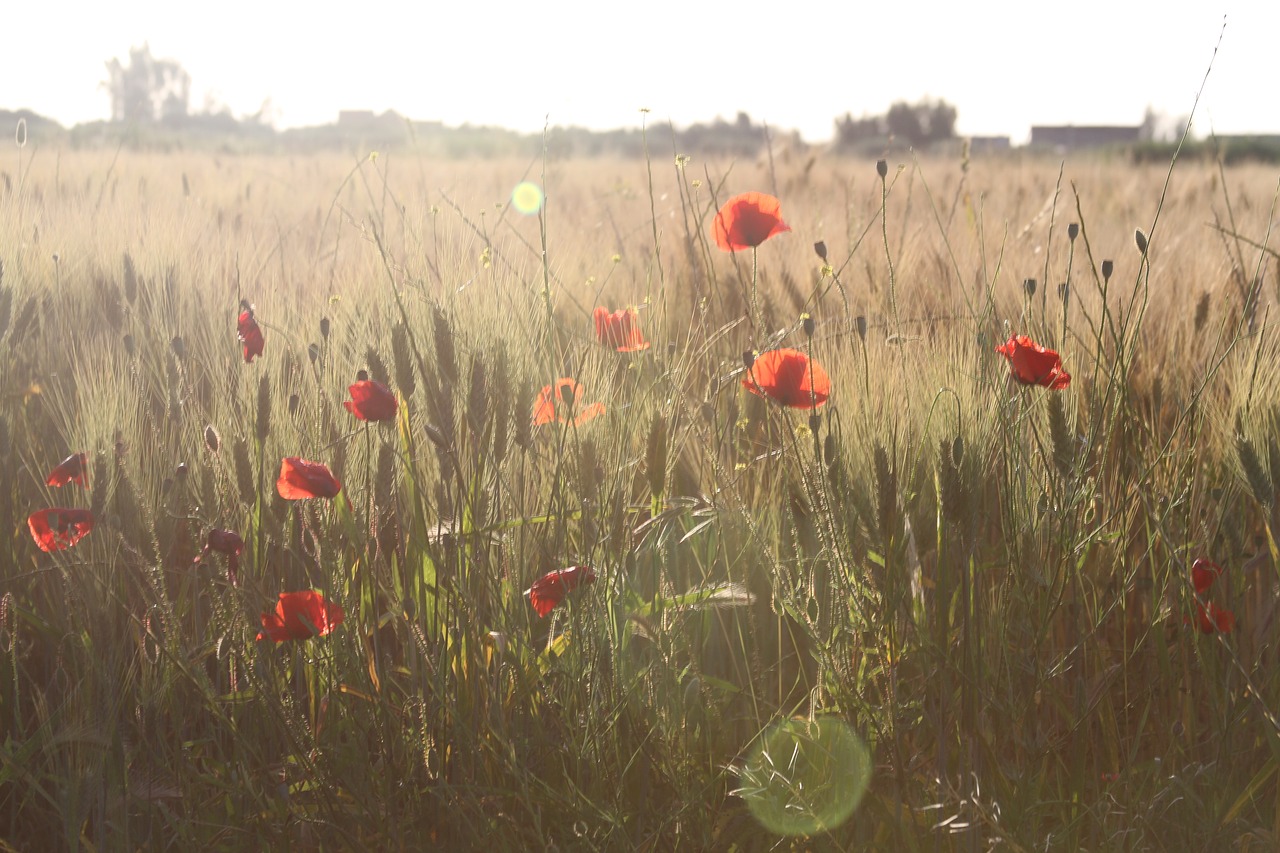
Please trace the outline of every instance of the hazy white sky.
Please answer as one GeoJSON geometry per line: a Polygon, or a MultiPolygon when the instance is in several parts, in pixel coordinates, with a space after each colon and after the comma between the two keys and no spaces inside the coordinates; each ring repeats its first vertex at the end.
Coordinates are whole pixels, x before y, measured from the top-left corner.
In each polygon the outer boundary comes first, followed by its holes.
{"type": "Polygon", "coordinates": [[[1280,132],[1280,97],[1276,97],[1280,0],[998,0],[982,3],[893,0],[831,0],[827,2],[651,0],[625,5],[607,0],[430,0],[343,5],[287,0],[229,0],[200,4],[171,0],[112,3],[95,0],[12,1],[2,14],[6,35],[0,54],[0,108],[31,108],[67,124],[109,116],[103,62],[147,41],[154,56],[177,59],[191,75],[194,110],[210,95],[239,115],[254,113],[269,96],[282,127],[331,122],[339,109],[394,109],[410,118],[538,130],[545,121],[602,129],[638,126],[640,106],[650,108],[649,122],[684,124],[745,112],[778,128],[798,128],[810,142],[830,138],[835,116],[883,112],[893,100],[940,96],[958,107],[960,133],[1026,136],[1032,123],[1138,123],[1148,105],[1174,116],[1189,112],[1226,15],[1227,29],[1196,120],[1199,133],[1280,132]]]}

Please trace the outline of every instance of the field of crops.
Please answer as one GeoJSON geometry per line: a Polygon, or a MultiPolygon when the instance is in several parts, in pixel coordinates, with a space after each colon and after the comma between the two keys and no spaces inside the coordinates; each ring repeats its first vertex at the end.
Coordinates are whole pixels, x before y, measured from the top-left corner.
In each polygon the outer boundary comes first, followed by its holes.
{"type": "Polygon", "coordinates": [[[1277,492],[1280,487],[1280,349],[1269,313],[1278,296],[1275,168],[1195,162],[1135,165],[1119,155],[868,161],[779,149],[755,162],[688,158],[651,140],[650,160],[431,161],[404,151],[349,157],[10,149],[0,170],[0,840],[0,850],[116,849],[865,850],[1274,850],[1280,843],[1277,492]]]}

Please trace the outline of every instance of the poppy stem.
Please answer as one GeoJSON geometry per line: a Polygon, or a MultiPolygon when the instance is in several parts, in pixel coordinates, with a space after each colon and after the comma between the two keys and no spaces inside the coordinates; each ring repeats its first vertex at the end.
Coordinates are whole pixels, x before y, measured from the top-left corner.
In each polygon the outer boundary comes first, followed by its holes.
{"type": "Polygon", "coordinates": [[[896,288],[896,277],[887,234],[887,188],[886,174],[880,174],[882,188],[882,204],[880,217],[882,228],[882,238],[888,269],[890,300],[894,323],[894,334],[900,339],[902,334],[896,288]]]}
{"type": "Polygon", "coordinates": [[[753,326],[753,346],[754,348],[756,336],[763,335],[763,321],[758,312],[757,297],[758,265],[757,247],[752,245],[752,268],[749,303],[750,319],[753,326]]]}

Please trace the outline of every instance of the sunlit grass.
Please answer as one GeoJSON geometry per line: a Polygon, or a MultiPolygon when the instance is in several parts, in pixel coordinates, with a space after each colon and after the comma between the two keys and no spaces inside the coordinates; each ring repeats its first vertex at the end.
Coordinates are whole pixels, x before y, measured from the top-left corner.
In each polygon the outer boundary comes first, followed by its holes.
{"type": "Polygon", "coordinates": [[[0,199],[0,353],[0,513],[11,533],[0,545],[0,834],[19,848],[242,848],[769,849],[1166,849],[1275,846],[1278,788],[1274,509],[1280,462],[1280,375],[1270,305],[1278,290],[1270,233],[1277,176],[1261,168],[1178,163],[1156,229],[1150,229],[1168,169],[1101,157],[1057,163],[1025,157],[885,165],[779,150],[769,162],[433,162],[403,152],[348,159],[35,151],[25,148],[21,182],[0,199]],[[769,773],[760,746],[819,728],[854,732],[871,754],[871,785],[854,815],[769,773]],[[804,352],[831,376],[831,399],[815,411],[783,408],[743,388],[744,353],[781,346],[804,352]],[[710,221],[733,194],[776,190],[789,231],[735,255],[716,249],[710,221]],[[314,589],[341,606],[346,618],[327,636],[278,644],[254,639],[281,592],[314,589]],[[1061,391],[1017,384],[995,346],[1021,333],[1059,352],[1072,382],[1061,391]],[[51,505],[93,508],[98,526],[74,548],[45,555],[26,532],[27,514],[51,505]],[[345,488],[334,500],[283,501],[275,490],[282,457],[324,462],[345,488]],[[1202,555],[1226,567],[1212,598],[1237,618],[1231,634],[1199,633],[1189,566],[1202,555]],[[360,369],[399,393],[395,421],[359,422],[342,407],[360,369]],[[649,349],[622,353],[596,339],[594,308],[634,306],[649,349]],[[524,592],[549,571],[589,565],[595,574],[540,619],[524,592]],[[537,392],[564,376],[580,383],[560,418],[531,426],[537,392]],[[44,486],[50,467],[81,450],[90,456],[90,488],[44,486]],[[265,336],[264,353],[246,365],[235,332],[244,299],[265,336]],[[214,527],[244,538],[237,574],[216,553],[194,562],[214,527]],[[760,826],[743,791],[785,781],[769,808],[796,819],[760,826]],[[522,180],[546,192],[542,206],[511,202],[522,180]]]}

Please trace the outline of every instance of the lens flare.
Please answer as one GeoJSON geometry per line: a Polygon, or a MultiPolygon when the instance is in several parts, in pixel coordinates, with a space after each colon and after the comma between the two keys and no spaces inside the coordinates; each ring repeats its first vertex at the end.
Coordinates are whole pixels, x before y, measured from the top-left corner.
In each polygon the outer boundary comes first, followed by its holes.
{"type": "Polygon", "coordinates": [[[836,828],[848,819],[867,790],[872,772],[871,757],[866,747],[848,725],[835,717],[821,717],[814,720],[791,719],[778,722],[765,732],[752,750],[747,763],[738,770],[739,786],[736,793],[744,799],[752,815],[769,831],[782,835],[812,835],[836,828]]]}
{"type": "Polygon", "coordinates": [[[518,212],[525,215],[533,215],[539,212],[545,198],[540,187],[532,182],[525,181],[517,184],[512,193],[511,202],[514,209],[518,212]]]}

